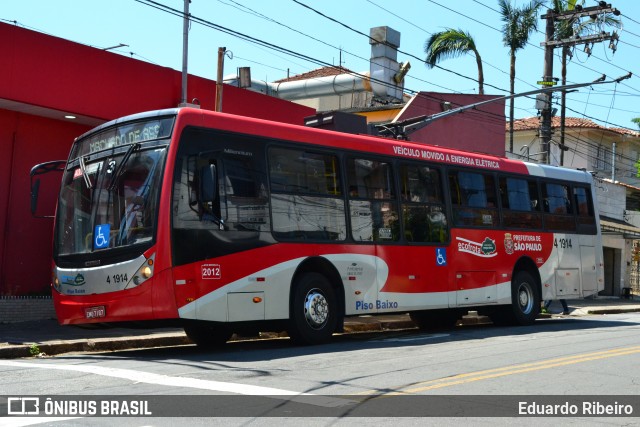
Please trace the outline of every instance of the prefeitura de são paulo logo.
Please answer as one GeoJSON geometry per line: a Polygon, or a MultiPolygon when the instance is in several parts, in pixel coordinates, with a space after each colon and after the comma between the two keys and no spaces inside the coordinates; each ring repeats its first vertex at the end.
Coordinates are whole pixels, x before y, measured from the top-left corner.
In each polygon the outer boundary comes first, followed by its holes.
{"type": "Polygon", "coordinates": [[[505,233],[504,242],[505,252],[510,255],[514,253],[514,241],[513,241],[511,233],[505,233]]]}

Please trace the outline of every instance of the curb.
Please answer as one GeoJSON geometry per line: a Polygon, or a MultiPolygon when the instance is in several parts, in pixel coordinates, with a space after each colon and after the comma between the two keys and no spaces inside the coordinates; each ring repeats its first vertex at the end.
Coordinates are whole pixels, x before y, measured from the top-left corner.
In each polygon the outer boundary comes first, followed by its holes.
{"type": "MultiPolygon", "coordinates": [[[[183,333],[176,333],[157,336],[150,336],[91,339],[85,339],[66,341],[52,341],[40,343],[12,345],[0,348],[0,359],[7,359],[52,356],[72,352],[95,352],[125,350],[184,345],[193,345],[192,341],[183,333]],[[39,356],[32,354],[32,344],[35,344],[40,352],[39,356]]],[[[362,322],[345,322],[344,333],[367,332],[416,328],[415,324],[409,319],[362,322]]],[[[244,340],[249,337],[234,337],[230,341],[244,340]]]]}
{"type": "MultiPolygon", "coordinates": [[[[193,344],[185,335],[167,335],[165,336],[153,336],[131,337],[100,339],[94,339],[54,342],[35,343],[40,351],[40,354],[35,357],[41,357],[56,355],[71,352],[82,352],[111,351],[144,348],[160,347],[193,344]]],[[[4,347],[0,347],[0,359],[21,358],[34,356],[31,352],[32,344],[23,344],[4,347]]]]}
{"type": "Polygon", "coordinates": [[[585,311],[589,314],[617,314],[633,312],[640,312],[640,308],[606,308],[602,309],[592,309],[587,310],[585,311]]]}

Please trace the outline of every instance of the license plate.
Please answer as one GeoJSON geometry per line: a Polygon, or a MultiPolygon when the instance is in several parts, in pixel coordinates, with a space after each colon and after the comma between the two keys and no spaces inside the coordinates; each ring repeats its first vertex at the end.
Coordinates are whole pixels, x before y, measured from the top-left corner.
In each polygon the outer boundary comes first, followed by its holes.
{"type": "Polygon", "coordinates": [[[106,311],[105,306],[97,306],[95,307],[85,308],[85,317],[88,319],[98,318],[105,317],[106,315],[106,311]]]}

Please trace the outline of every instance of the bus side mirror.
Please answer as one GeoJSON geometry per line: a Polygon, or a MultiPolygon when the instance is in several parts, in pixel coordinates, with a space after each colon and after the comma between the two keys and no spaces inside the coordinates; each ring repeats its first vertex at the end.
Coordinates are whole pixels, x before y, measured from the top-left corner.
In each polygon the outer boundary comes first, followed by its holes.
{"type": "Polygon", "coordinates": [[[200,184],[199,195],[200,193],[200,201],[203,205],[206,203],[214,203],[217,190],[217,170],[215,165],[211,164],[207,167],[201,169],[200,184]]]}
{"type": "Polygon", "coordinates": [[[218,225],[220,230],[224,230],[224,221],[216,214],[215,203],[218,191],[217,182],[217,167],[213,164],[211,164],[201,169],[199,194],[200,198],[199,201],[204,212],[202,218],[212,222],[218,225]]]}
{"type": "MultiPolygon", "coordinates": [[[[45,206],[45,210],[51,210],[51,215],[43,215],[38,213],[38,199],[41,182],[39,175],[44,175],[53,172],[63,173],[65,169],[66,161],[50,161],[33,166],[30,172],[30,180],[31,184],[30,191],[30,204],[32,216],[36,218],[54,218],[53,211],[55,211],[55,203],[53,206],[45,206]]],[[[47,178],[44,183],[44,193],[45,205],[48,205],[47,199],[51,199],[50,195],[58,195],[59,189],[60,181],[47,178]]],[[[57,201],[57,198],[52,199],[57,201]]]]}

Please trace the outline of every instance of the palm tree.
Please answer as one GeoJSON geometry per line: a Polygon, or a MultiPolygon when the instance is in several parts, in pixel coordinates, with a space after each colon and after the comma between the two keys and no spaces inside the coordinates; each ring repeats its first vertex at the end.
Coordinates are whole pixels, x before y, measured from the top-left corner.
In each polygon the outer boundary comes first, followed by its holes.
{"type": "MultiPolygon", "coordinates": [[[[527,45],[529,37],[537,28],[537,13],[542,3],[532,1],[532,2],[519,8],[516,7],[507,0],[499,0],[501,18],[504,24],[502,31],[504,45],[510,49],[510,94],[514,96],[516,70],[515,66],[516,62],[516,52],[527,45]]],[[[513,153],[513,131],[514,109],[514,99],[511,97],[509,111],[509,134],[510,138],[509,151],[513,153]]]]}
{"type": "Polygon", "coordinates": [[[439,61],[449,58],[454,58],[470,52],[474,53],[476,59],[478,70],[479,95],[484,95],[483,84],[484,80],[481,56],[478,51],[473,37],[467,32],[460,29],[453,29],[449,28],[444,31],[432,34],[425,44],[426,63],[429,68],[433,68],[439,61]]]}

